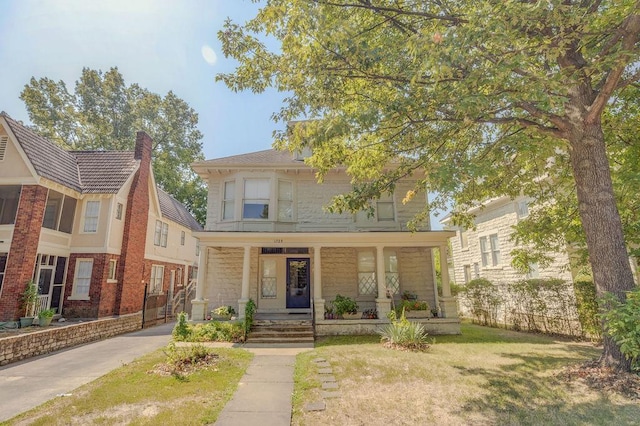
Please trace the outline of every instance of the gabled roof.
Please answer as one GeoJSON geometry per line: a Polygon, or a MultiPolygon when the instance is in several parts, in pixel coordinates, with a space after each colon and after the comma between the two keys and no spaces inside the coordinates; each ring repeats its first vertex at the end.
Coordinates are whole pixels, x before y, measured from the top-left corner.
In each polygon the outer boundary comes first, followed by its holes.
{"type": "Polygon", "coordinates": [[[260,168],[281,169],[306,169],[311,170],[311,167],[301,160],[296,158],[291,152],[271,149],[261,151],[196,162],[192,164],[192,168],[198,173],[205,175],[211,170],[230,169],[260,168]]]}
{"type": "Polygon", "coordinates": [[[158,187],[157,190],[160,207],[163,217],[165,217],[194,231],[202,231],[203,227],[199,224],[187,209],[177,200],[163,190],[158,187]]]}
{"type": "Polygon", "coordinates": [[[82,190],[83,193],[117,193],[131,175],[137,170],[138,162],[134,157],[134,151],[71,151],[71,153],[76,159],[81,180],[82,190]]]}

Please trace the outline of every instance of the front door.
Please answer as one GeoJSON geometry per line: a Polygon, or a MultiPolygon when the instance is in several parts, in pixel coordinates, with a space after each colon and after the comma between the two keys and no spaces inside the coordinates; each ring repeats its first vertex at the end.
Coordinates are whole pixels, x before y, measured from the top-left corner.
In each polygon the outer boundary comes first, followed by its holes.
{"type": "Polygon", "coordinates": [[[286,264],[287,266],[286,295],[286,308],[310,308],[310,276],[309,259],[305,258],[287,258],[286,264]]]}

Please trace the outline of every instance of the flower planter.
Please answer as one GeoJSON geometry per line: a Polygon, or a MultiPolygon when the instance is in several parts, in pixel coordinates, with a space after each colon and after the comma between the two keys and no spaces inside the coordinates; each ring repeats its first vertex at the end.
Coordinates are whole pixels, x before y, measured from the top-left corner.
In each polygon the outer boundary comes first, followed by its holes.
{"type": "Polygon", "coordinates": [[[406,311],[405,314],[406,318],[431,318],[432,316],[431,312],[426,310],[418,310],[414,311],[406,311]]]}
{"type": "Polygon", "coordinates": [[[351,313],[346,313],[344,314],[343,315],[343,319],[361,319],[361,313],[349,314],[351,313]]]}
{"type": "Polygon", "coordinates": [[[34,320],[34,317],[20,317],[20,328],[28,327],[32,325],[34,320]]]}
{"type": "Polygon", "coordinates": [[[52,321],[53,317],[43,317],[38,319],[39,323],[37,324],[41,327],[46,327],[50,325],[52,321]]]}

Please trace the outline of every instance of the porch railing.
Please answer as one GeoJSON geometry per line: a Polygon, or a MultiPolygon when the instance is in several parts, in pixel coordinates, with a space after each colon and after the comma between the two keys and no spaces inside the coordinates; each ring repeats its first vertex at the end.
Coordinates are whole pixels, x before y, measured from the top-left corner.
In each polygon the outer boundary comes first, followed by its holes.
{"type": "Polygon", "coordinates": [[[38,297],[35,304],[34,315],[35,316],[36,316],[41,312],[49,308],[49,295],[38,295],[38,297]]]}

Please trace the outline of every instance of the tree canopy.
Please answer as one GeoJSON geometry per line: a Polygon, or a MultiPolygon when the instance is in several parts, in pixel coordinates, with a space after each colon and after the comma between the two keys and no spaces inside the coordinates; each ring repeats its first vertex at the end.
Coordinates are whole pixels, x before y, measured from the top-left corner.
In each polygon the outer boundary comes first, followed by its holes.
{"type": "Polygon", "coordinates": [[[66,149],[81,150],[133,150],[135,143],[136,132],[142,130],[151,136],[154,142],[153,151],[153,169],[157,184],[187,207],[200,223],[204,223],[206,216],[206,186],[190,167],[191,162],[203,159],[202,146],[202,133],[197,129],[198,115],[187,103],[170,91],[164,97],[149,91],[136,84],[127,85],[117,67],[105,72],[84,68],[80,78],[75,84],[74,92],[70,93],[63,81],[56,82],[46,77],[37,79],[33,76],[21,93],[31,121],[38,132],[66,149]]]}
{"type": "MultiPolygon", "coordinates": [[[[547,199],[568,207],[562,195],[576,207],[579,218],[599,295],[611,291],[621,302],[634,285],[609,165],[620,152],[630,159],[638,143],[626,136],[626,142],[603,132],[603,117],[610,113],[630,127],[624,116],[630,93],[640,76],[637,64],[640,27],[639,2],[630,0],[511,0],[489,1],[425,0],[267,0],[257,16],[243,25],[228,21],[220,33],[224,54],[240,61],[234,72],[217,76],[232,89],[261,91],[270,86],[290,93],[280,110],[274,113],[274,120],[302,120],[303,124],[277,135],[277,144],[295,150],[308,145],[314,149],[310,162],[322,174],[339,164],[346,165],[353,178],[354,191],[335,198],[332,208],[339,211],[363,208],[371,198],[393,190],[397,179],[411,173],[420,173],[418,183],[408,198],[425,189],[437,193],[418,220],[425,219],[428,210],[454,202],[453,222],[470,223],[463,213],[480,200],[501,195],[527,195],[544,203],[547,199]],[[279,50],[270,50],[263,40],[265,35],[280,42],[279,50]],[[388,172],[384,167],[395,160],[400,166],[388,172]]],[[[610,339],[606,339],[602,363],[624,370],[630,366],[610,339]]],[[[619,181],[633,168],[625,162],[614,168],[619,181]]]]}

